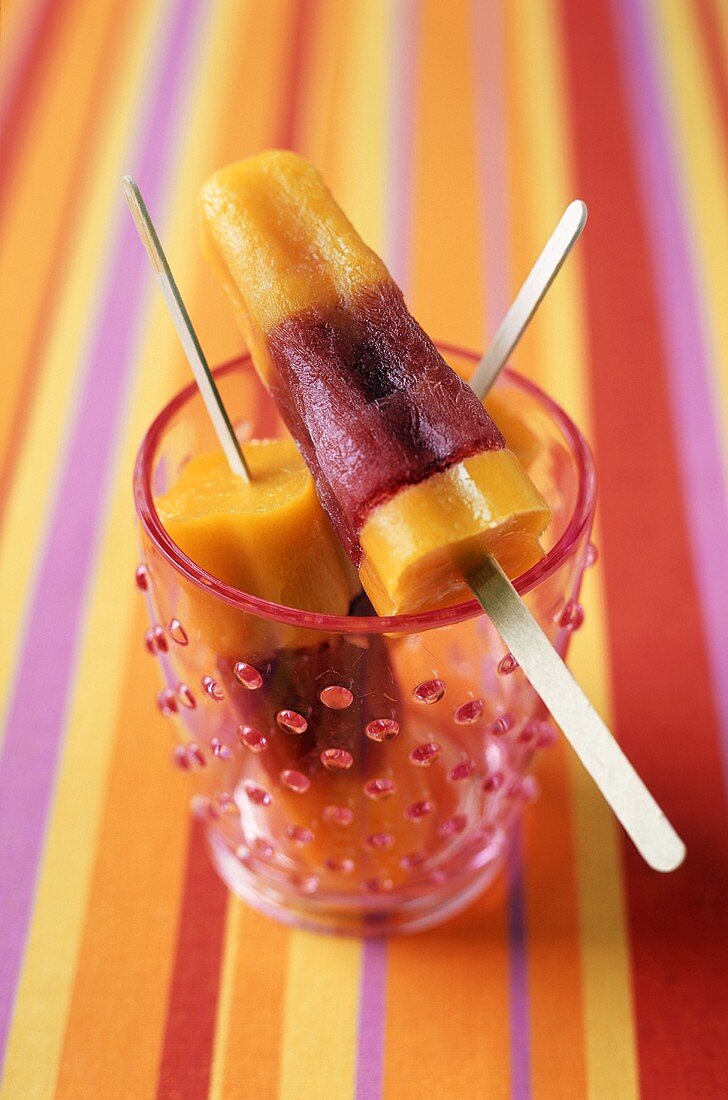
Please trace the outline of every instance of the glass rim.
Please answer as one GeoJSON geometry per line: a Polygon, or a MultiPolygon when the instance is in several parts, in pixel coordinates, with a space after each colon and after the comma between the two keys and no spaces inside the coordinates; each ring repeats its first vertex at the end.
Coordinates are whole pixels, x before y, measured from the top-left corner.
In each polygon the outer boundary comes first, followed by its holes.
{"type": "MultiPolygon", "coordinates": [[[[485,613],[474,598],[443,609],[393,616],[339,616],[302,610],[262,599],[230,586],[206,571],[183,553],[164,528],[155,507],[151,484],[152,466],[159,442],[171,420],[199,391],[193,381],[176,394],[153,420],[142,441],[136,459],[133,477],[134,500],[139,521],[156,548],[176,571],[207,593],[240,610],[272,621],[313,630],[347,634],[394,633],[409,634],[455,624],[485,613]]],[[[511,368],[502,372],[516,387],[536,399],[559,426],[571,448],[578,466],[578,489],[572,513],[560,538],[540,561],[512,582],[522,597],[547,579],[572,555],[592,517],[596,501],[596,472],[594,458],[586,439],[566,412],[540,387],[511,368]]],[[[254,369],[250,355],[246,352],[214,368],[215,375],[223,376],[237,369],[254,369]]],[[[437,342],[441,351],[476,361],[480,358],[476,353],[451,344],[437,342]]]]}

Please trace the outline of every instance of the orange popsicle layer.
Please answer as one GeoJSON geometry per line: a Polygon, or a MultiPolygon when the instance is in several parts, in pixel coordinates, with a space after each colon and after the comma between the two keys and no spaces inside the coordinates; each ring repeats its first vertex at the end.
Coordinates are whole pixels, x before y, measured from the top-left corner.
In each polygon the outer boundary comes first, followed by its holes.
{"type": "MultiPolygon", "coordinates": [[[[346,616],[351,599],[359,589],[356,573],[342,549],[319,502],[311,476],[291,438],[251,441],[242,448],[252,476],[248,484],[232,473],[220,451],[196,456],[184,467],[173,487],[155,502],[159,516],[171,537],[189,558],[217,578],[234,588],[269,601],[304,610],[346,616]]],[[[234,649],[237,616],[224,613],[229,609],[221,605],[217,627],[222,653],[234,649]]],[[[212,612],[214,601],[209,601],[208,617],[212,612]]],[[[198,621],[199,609],[189,621],[198,621]]],[[[292,645],[291,637],[280,640],[292,645]]]]}

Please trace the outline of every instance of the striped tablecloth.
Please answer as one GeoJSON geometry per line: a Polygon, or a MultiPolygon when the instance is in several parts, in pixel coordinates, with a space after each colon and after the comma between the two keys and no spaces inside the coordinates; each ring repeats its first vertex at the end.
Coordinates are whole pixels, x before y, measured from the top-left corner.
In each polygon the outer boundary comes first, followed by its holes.
{"type": "Polygon", "coordinates": [[[283,1097],[287,1100],[450,1098],[713,1098],[728,1096],[726,984],[728,977],[726,766],[728,762],[728,307],[728,4],[721,0],[45,0],[3,0],[1,12],[2,246],[0,453],[1,540],[0,999],[5,1098],[283,1097]],[[201,260],[196,239],[196,191],[214,166],[267,146],[291,146],[316,161],[362,233],[385,257],[425,327],[435,336],[480,349],[569,198],[584,197],[591,209],[588,229],[514,360],[568,408],[593,441],[601,477],[598,567],[587,576],[585,624],[573,648],[574,669],[688,842],[688,862],[664,878],[643,867],[565,746],[543,755],[541,800],[529,814],[508,878],[451,925],[408,940],[364,944],[286,931],[227,897],[188,818],[185,783],[169,766],[169,730],[153,706],[158,671],[142,651],[144,612],[132,582],[136,554],[130,487],[132,459],[147,422],[188,376],[119,191],[121,173],[134,173],[157,220],[211,361],[225,359],[240,346],[228,309],[201,260]]]}

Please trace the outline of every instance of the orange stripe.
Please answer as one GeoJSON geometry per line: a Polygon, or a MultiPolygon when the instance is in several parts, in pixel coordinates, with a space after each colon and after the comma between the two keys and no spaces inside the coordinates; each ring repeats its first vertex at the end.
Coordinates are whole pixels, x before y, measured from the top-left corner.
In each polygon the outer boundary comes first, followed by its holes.
{"type": "MultiPolygon", "coordinates": [[[[503,883],[498,883],[473,908],[449,924],[410,940],[392,941],[389,948],[385,1049],[385,1096],[393,1100],[427,1082],[436,1082],[443,1095],[505,1097],[509,1091],[508,981],[507,933],[503,883]]],[[[450,5],[445,19],[441,5],[429,0],[422,7],[421,42],[408,44],[409,49],[418,48],[415,116],[414,268],[409,285],[414,314],[432,335],[477,346],[483,339],[482,242],[475,142],[473,58],[468,4],[450,5]]]]}
{"type": "Polygon", "coordinates": [[[228,939],[227,988],[223,990],[218,1026],[225,1029],[219,1040],[222,1047],[220,1066],[210,1095],[217,1100],[240,1100],[241,1096],[266,1098],[277,1096],[284,1013],[285,986],[290,932],[231,897],[228,903],[228,939]]]}
{"type": "Polygon", "coordinates": [[[19,342],[16,348],[17,359],[8,359],[9,369],[6,380],[15,379],[15,412],[6,435],[0,434],[0,462],[0,527],[4,511],[4,506],[24,441],[38,380],[63,287],[59,272],[65,271],[76,234],[83,223],[83,210],[80,203],[89,163],[93,161],[99,136],[114,88],[114,71],[124,54],[123,40],[133,32],[134,26],[126,0],[116,0],[99,47],[99,64],[88,66],[93,79],[88,98],[88,112],[78,112],[83,124],[78,139],[78,147],[67,159],[71,170],[66,191],[61,184],[58,191],[59,205],[57,234],[43,222],[50,251],[44,268],[42,255],[37,257],[29,252],[24,258],[31,264],[35,279],[33,287],[36,308],[29,302],[26,327],[15,321],[12,330],[19,342]]]}
{"type": "Polygon", "coordinates": [[[475,82],[472,62],[470,10],[465,3],[449,5],[446,19],[439,0],[424,0],[421,9],[421,37],[416,94],[414,153],[413,221],[417,228],[413,244],[411,278],[405,290],[415,316],[431,337],[468,347],[482,346],[484,305],[482,273],[483,244],[475,135],[475,82]]]}
{"type": "MultiPolygon", "coordinates": [[[[4,177],[12,185],[13,205],[3,223],[3,248],[0,257],[0,273],[6,296],[19,304],[11,324],[3,329],[3,400],[0,406],[0,457],[17,456],[53,311],[62,288],[62,272],[73,233],[84,211],[74,209],[108,95],[108,72],[115,40],[132,21],[119,0],[100,0],[90,20],[86,6],[70,3],[62,26],[59,44],[48,64],[15,170],[4,177]]],[[[9,471],[3,471],[2,495],[6,491],[9,471]]]]}
{"type": "Polygon", "coordinates": [[[178,906],[183,880],[188,829],[188,789],[183,776],[169,768],[170,730],[153,705],[159,686],[159,672],[155,662],[143,659],[142,639],[146,623],[141,606],[134,617],[133,644],[128,655],[121,709],[115,723],[115,750],[110,773],[105,813],[99,827],[98,857],[89,895],[87,918],[68,1017],[57,1088],[58,1096],[107,1096],[110,1086],[118,1096],[145,1096],[156,1077],[177,927],[178,906]],[[90,1036],[99,1037],[89,1058],[90,1036]]]}

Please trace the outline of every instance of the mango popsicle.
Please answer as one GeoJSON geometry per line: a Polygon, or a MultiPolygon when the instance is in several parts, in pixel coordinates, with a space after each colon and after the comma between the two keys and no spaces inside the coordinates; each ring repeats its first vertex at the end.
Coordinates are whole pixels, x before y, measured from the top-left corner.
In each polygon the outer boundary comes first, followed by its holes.
{"type": "Polygon", "coordinates": [[[407,310],[402,295],[378,257],[363,243],[334,201],[316,170],[295,154],[273,150],[216,172],[202,190],[203,239],[208,253],[234,303],[242,329],[257,366],[311,470],[321,500],[378,613],[411,612],[455,602],[469,596],[460,571],[485,554],[493,554],[510,577],[520,574],[543,556],[538,539],[548,523],[550,511],[474,394],[446,363],[407,310]]]}
{"type": "MultiPolygon", "coordinates": [[[[232,587],[272,602],[316,612],[345,616],[358,587],[356,573],[344,553],[317,498],[312,479],[291,438],[251,441],[242,448],[252,476],[248,484],[231,471],[221,451],[192,457],[168,492],[155,501],[159,517],[175,542],[193,561],[232,587]]],[[[228,613],[225,605],[220,606],[214,632],[222,652],[234,652],[239,642],[239,617],[228,613]]],[[[280,644],[296,645],[297,628],[281,626],[280,644]]],[[[188,615],[190,621],[200,621],[200,612],[194,608],[188,615]]],[[[255,647],[255,638],[246,637],[247,648],[255,647]]]]}

